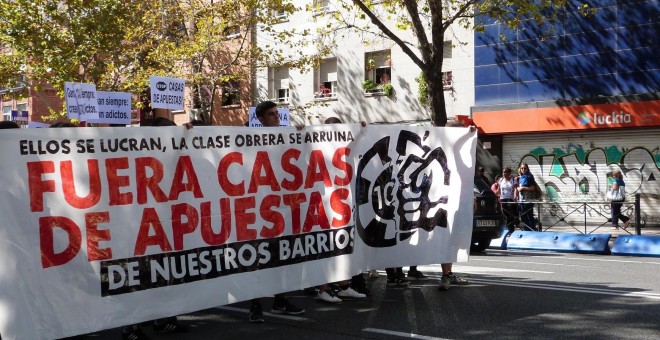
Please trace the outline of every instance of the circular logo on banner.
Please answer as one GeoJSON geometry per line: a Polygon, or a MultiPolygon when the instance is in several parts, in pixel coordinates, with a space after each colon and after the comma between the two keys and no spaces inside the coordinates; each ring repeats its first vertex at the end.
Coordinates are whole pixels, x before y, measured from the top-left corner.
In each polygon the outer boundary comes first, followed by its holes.
{"type": "Polygon", "coordinates": [[[429,232],[438,227],[447,228],[447,211],[441,206],[447,204],[450,176],[446,155],[441,147],[433,148],[422,143],[430,136],[428,131],[422,136],[410,131],[401,131],[396,142],[395,148],[391,148],[391,136],[385,137],[376,142],[361,158],[358,164],[356,180],[356,227],[358,234],[365,244],[374,247],[390,247],[409,238],[420,228],[429,232]]]}

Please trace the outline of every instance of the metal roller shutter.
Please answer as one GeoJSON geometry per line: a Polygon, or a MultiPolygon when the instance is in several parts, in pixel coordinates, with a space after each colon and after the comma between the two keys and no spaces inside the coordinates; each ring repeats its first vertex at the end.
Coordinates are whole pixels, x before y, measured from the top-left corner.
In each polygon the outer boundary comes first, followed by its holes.
{"type": "MultiPolygon", "coordinates": [[[[510,166],[515,171],[521,162],[528,163],[538,183],[545,184],[547,197],[568,202],[573,201],[578,202],[585,201],[594,202],[605,201],[604,196],[609,187],[611,172],[617,169],[622,170],[629,202],[635,200],[632,196],[636,193],[641,193],[641,222],[653,225],[660,224],[660,129],[626,129],[611,131],[544,133],[504,136],[503,141],[502,161],[504,166],[510,166]]],[[[609,204],[594,205],[589,206],[597,210],[591,210],[586,213],[588,222],[600,224],[606,219],[601,214],[609,217],[609,204]]],[[[544,213],[552,213],[553,208],[556,215],[578,207],[578,203],[572,206],[553,207],[544,204],[544,213]]],[[[584,222],[584,212],[566,217],[568,221],[575,220],[584,222]]],[[[544,224],[555,223],[548,219],[544,224]]]]}

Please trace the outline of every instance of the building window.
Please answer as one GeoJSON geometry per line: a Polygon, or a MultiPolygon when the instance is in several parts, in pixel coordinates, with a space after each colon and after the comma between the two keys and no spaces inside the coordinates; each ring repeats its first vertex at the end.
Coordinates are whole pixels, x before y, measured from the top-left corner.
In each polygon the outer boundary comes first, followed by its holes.
{"type": "Polygon", "coordinates": [[[319,67],[315,68],[315,98],[336,98],[338,93],[337,70],[337,58],[322,60],[319,67]]]}
{"type": "Polygon", "coordinates": [[[442,72],[442,77],[443,89],[451,89],[453,86],[452,71],[448,71],[446,72],[442,72]]]}
{"type": "Polygon", "coordinates": [[[314,12],[317,13],[322,13],[330,11],[330,0],[314,0],[313,2],[314,12]]]}
{"type": "Polygon", "coordinates": [[[365,54],[365,78],[364,87],[367,92],[382,92],[382,85],[391,83],[391,63],[390,50],[382,50],[384,51],[371,52],[365,54]]]}
{"type": "Polygon", "coordinates": [[[286,67],[276,67],[274,68],[269,68],[269,97],[273,98],[273,102],[284,104],[288,104],[290,99],[289,94],[289,69],[286,67]]]}
{"type": "Polygon", "coordinates": [[[279,11],[275,10],[274,12],[273,10],[273,17],[280,22],[285,21],[288,19],[288,15],[286,11],[279,11]]]}
{"type": "Polygon", "coordinates": [[[240,106],[240,99],[239,82],[236,80],[232,80],[227,82],[223,82],[222,87],[222,107],[240,106]]]}
{"type": "Polygon", "coordinates": [[[453,45],[451,41],[444,41],[443,44],[443,59],[451,59],[452,57],[452,51],[453,45]]]}
{"type": "Polygon", "coordinates": [[[4,121],[8,121],[11,120],[11,116],[12,106],[10,105],[5,105],[7,106],[3,106],[2,111],[3,115],[3,119],[4,121]]]}
{"type": "Polygon", "coordinates": [[[240,29],[238,25],[232,25],[234,26],[229,26],[224,29],[225,40],[226,39],[231,39],[238,38],[240,35],[240,29]]]}

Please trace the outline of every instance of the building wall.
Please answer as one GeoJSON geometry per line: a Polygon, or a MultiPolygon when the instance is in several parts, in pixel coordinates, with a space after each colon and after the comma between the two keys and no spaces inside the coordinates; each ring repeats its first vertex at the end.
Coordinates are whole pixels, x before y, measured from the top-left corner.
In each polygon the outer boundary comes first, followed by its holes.
{"type": "Polygon", "coordinates": [[[582,1],[574,0],[559,14],[556,22],[539,25],[532,21],[523,22],[517,30],[512,30],[499,23],[489,23],[484,33],[475,33],[475,98],[477,106],[565,99],[604,97],[655,92],[660,92],[660,58],[656,57],[660,46],[660,4],[658,0],[600,0],[582,1]],[[584,2],[597,10],[593,15],[584,16],[578,10],[584,2]]]}
{"type": "MultiPolygon", "coordinates": [[[[330,99],[318,99],[313,95],[320,90],[315,85],[314,70],[289,70],[290,99],[288,105],[293,112],[292,117],[293,122],[318,123],[331,116],[336,116],[347,122],[365,121],[371,123],[410,123],[430,121],[430,114],[427,109],[421,106],[418,99],[418,84],[414,79],[420,75],[420,70],[396,44],[387,39],[366,39],[356,34],[348,33],[336,39],[337,46],[328,58],[337,58],[337,97],[330,99]],[[365,79],[365,53],[388,50],[391,57],[391,83],[394,88],[394,95],[390,96],[366,94],[361,84],[365,79]]],[[[453,85],[452,89],[445,90],[447,113],[450,119],[457,114],[467,115],[474,102],[472,43],[473,37],[471,31],[456,29],[446,35],[446,41],[454,37],[451,59],[445,59],[442,71],[452,71],[453,85]]],[[[314,33],[316,25],[325,25],[327,18],[322,14],[302,11],[290,16],[275,28],[279,30],[285,30],[295,27],[298,31],[309,27],[314,33]]],[[[256,73],[256,96],[259,101],[273,98],[273,94],[269,92],[269,72],[267,68],[259,68],[256,73]]],[[[264,46],[272,43],[273,39],[264,34],[257,34],[257,44],[264,46]]],[[[405,40],[414,41],[411,31],[396,31],[405,40]]],[[[314,47],[297,49],[292,52],[310,54],[315,52],[314,47]]],[[[293,1],[295,6],[303,8],[311,1],[293,1]]],[[[388,23],[388,27],[395,27],[394,23],[388,23]]]]}
{"type": "Polygon", "coordinates": [[[47,120],[45,118],[51,115],[50,108],[56,112],[60,112],[63,107],[63,100],[58,96],[56,91],[50,85],[46,85],[46,88],[38,92],[25,89],[20,93],[5,93],[0,96],[0,108],[11,106],[12,110],[16,110],[20,104],[27,104],[27,109],[29,116],[29,121],[51,123],[47,120]]]}
{"type": "Polygon", "coordinates": [[[660,128],[660,58],[654,55],[659,50],[660,4],[658,0],[573,0],[558,15],[558,21],[550,23],[523,22],[517,30],[510,30],[495,22],[488,24],[484,33],[475,33],[475,107],[471,108],[474,121],[485,133],[502,137],[502,153],[495,155],[501,159],[500,167],[509,166],[515,169],[522,162],[528,163],[531,171],[545,190],[546,199],[574,202],[575,205],[547,205],[551,210],[542,215],[560,217],[564,208],[569,211],[581,202],[601,202],[590,206],[596,208],[581,215],[580,223],[586,217],[590,223],[607,224],[609,208],[604,196],[610,185],[612,170],[622,170],[628,194],[640,193],[643,220],[651,224],[660,224],[658,173],[660,166],[656,136],[660,128]],[[597,10],[591,15],[585,16],[577,10],[584,2],[597,10]]]}
{"type": "Polygon", "coordinates": [[[615,170],[622,171],[629,202],[634,202],[633,194],[641,194],[641,218],[643,223],[656,225],[660,224],[660,140],[654,137],[660,135],[660,128],[649,129],[620,129],[612,131],[532,134],[504,137],[503,164],[516,170],[522,161],[527,163],[537,182],[545,189],[546,199],[575,203],[558,205],[542,205],[547,210],[542,214],[547,217],[546,226],[554,224],[560,216],[569,221],[583,223],[585,218],[594,223],[605,223],[609,215],[609,206],[606,202],[605,195],[612,183],[611,173],[615,170]],[[570,213],[580,206],[580,202],[591,202],[585,214],[583,209],[579,209],[577,213],[570,213]]]}

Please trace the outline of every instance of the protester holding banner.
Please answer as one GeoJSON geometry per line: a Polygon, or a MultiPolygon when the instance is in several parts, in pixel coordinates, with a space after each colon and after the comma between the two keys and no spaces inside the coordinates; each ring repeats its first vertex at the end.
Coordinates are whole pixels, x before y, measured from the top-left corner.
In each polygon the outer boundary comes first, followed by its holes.
{"type": "MultiPolygon", "coordinates": [[[[443,275],[442,275],[438,289],[439,290],[448,290],[452,284],[459,285],[468,285],[469,281],[459,276],[452,272],[453,263],[442,263],[441,267],[443,275]]],[[[463,127],[463,124],[457,121],[453,121],[453,123],[448,123],[447,126],[452,127],[463,127]]],[[[473,132],[477,129],[473,126],[470,126],[470,131],[473,132]]],[[[480,167],[479,171],[483,176],[483,167],[480,167]]]]}
{"type": "MultiPolygon", "coordinates": [[[[256,114],[259,120],[264,127],[279,127],[280,125],[279,114],[277,108],[277,104],[271,101],[265,101],[256,106],[256,114]]],[[[294,315],[303,314],[306,310],[289,302],[283,293],[275,294],[271,312],[277,314],[283,314],[294,315]]],[[[251,307],[249,312],[248,319],[250,322],[257,323],[264,322],[262,307],[260,299],[253,299],[251,302],[251,307]]]]}
{"type": "MultiPolygon", "coordinates": [[[[189,332],[189,327],[179,324],[176,316],[164,318],[154,320],[152,323],[153,331],[157,333],[180,333],[189,332]]],[[[138,340],[149,339],[147,335],[140,329],[138,325],[132,325],[122,328],[122,340],[138,340]]],[[[156,126],[176,126],[176,123],[165,117],[156,117],[151,125],[156,126]]],[[[192,126],[186,126],[188,129],[192,126]]]]}
{"type": "MultiPolygon", "coordinates": [[[[361,273],[352,277],[350,281],[348,280],[337,282],[336,285],[338,288],[335,294],[335,290],[331,288],[331,284],[325,284],[318,287],[318,292],[316,299],[323,302],[332,303],[341,303],[342,299],[357,300],[365,299],[367,296],[366,282],[361,273]]],[[[330,117],[325,120],[323,124],[342,124],[343,122],[338,117],[330,117]]],[[[361,122],[362,126],[366,126],[366,122],[361,122]]]]}

